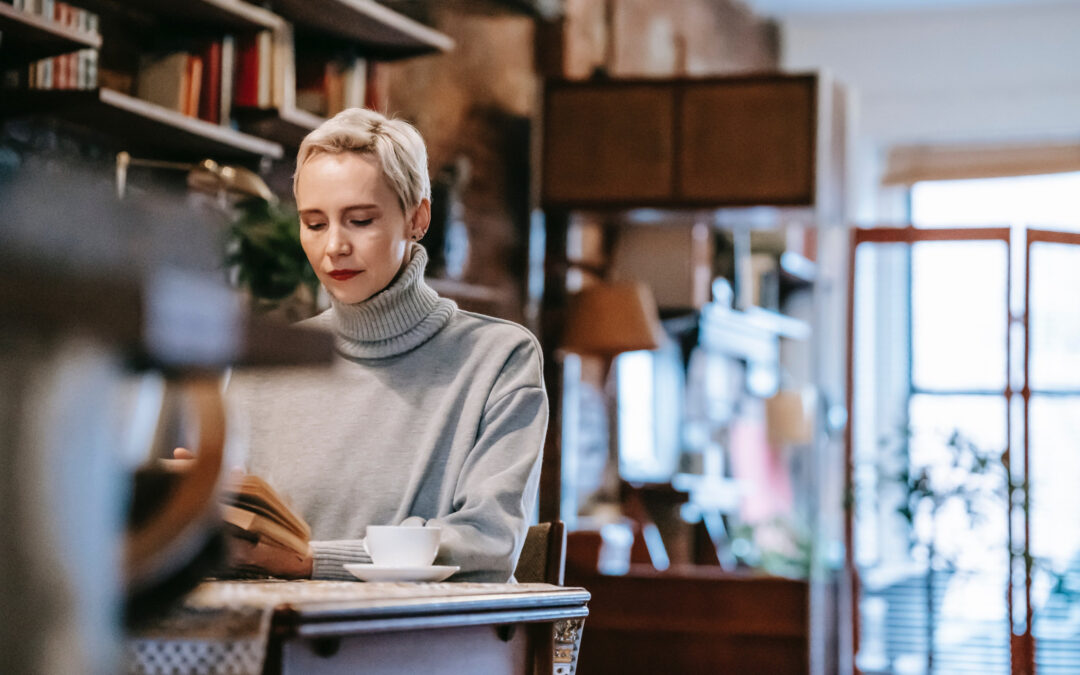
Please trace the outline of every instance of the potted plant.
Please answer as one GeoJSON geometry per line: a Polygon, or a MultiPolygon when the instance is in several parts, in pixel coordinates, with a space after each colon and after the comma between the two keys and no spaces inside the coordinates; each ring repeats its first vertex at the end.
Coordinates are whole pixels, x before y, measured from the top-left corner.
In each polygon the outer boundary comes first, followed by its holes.
{"type": "Polygon", "coordinates": [[[300,244],[298,218],[294,208],[278,204],[261,198],[254,197],[238,202],[235,206],[236,217],[227,228],[226,254],[225,261],[233,273],[233,281],[250,295],[253,306],[258,312],[278,314],[291,322],[312,316],[316,310],[316,294],[319,283],[300,244]]]}

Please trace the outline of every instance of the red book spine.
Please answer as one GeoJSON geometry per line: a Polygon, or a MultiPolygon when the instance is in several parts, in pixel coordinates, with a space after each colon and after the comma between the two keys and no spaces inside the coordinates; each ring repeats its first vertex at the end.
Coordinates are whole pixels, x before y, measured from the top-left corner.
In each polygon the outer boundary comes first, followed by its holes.
{"type": "Polygon", "coordinates": [[[220,113],[222,53],[222,45],[220,41],[212,41],[207,45],[202,54],[203,71],[201,81],[201,92],[199,98],[199,105],[198,118],[215,124],[220,123],[220,113]]]}
{"type": "Polygon", "coordinates": [[[259,101],[259,54],[257,35],[249,34],[238,39],[237,75],[234,85],[234,102],[236,106],[251,107],[258,107],[259,101]]]}
{"type": "Polygon", "coordinates": [[[388,88],[383,80],[385,79],[385,73],[383,69],[378,66],[377,62],[371,59],[367,63],[367,72],[365,97],[364,106],[375,111],[385,112],[388,107],[388,88]]]}

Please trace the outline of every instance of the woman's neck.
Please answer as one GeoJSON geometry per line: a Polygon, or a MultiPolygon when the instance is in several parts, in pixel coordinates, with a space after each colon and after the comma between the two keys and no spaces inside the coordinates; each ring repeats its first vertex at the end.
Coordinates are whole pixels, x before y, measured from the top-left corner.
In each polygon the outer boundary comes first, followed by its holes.
{"type": "Polygon", "coordinates": [[[385,358],[398,355],[419,347],[442,328],[456,309],[456,305],[451,301],[440,297],[424,280],[424,270],[428,260],[425,248],[412,242],[407,250],[403,267],[387,287],[359,304],[345,304],[331,299],[333,324],[339,349],[343,354],[356,358],[385,358]]]}

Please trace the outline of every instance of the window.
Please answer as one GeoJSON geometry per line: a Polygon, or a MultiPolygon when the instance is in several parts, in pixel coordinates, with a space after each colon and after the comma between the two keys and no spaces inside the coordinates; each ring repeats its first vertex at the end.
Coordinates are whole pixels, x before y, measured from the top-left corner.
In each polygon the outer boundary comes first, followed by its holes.
{"type": "Polygon", "coordinates": [[[1080,222],[1080,173],[1045,176],[917,183],[910,192],[913,230],[862,230],[855,271],[853,439],[854,555],[862,581],[859,663],[866,672],[899,672],[925,668],[931,600],[936,619],[934,672],[1010,673],[1010,633],[1033,642],[1039,674],[1074,672],[1080,657],[1080,491],[1080,314],[1076,311],[1080,270],[1080,222]],[[970,482],[987,488],[937,510],[914,513],[910,524],[896,510],[906,502],[905,490],[887,477],[899,469],[948,472],[950,460],[946,439],[955,429],[994,458],[1011,446],[1011,481],[1019,486],[1010,508],[1003,464],[970,482]],[[903,466],[886,454],[881,440],[901,434],[903,466]],[[1030,599],[1024,555],[1034,555],[1030,599]],[[934,542],[934,574],[927,575],[929,541],[934,542]],[[1030,508],[1024,512],[1026,466],[1030,508]],[[909,536],[924,545],[908,547],[909,536]],[[921,589],[924,601],[912,602],[921,589]]]}

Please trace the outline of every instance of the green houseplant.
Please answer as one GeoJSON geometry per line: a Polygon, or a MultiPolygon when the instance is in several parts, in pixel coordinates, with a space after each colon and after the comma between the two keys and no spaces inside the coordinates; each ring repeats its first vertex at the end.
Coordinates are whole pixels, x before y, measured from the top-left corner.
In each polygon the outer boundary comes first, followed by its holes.
{"type": "Polygon", "coordinates": [[[1007,495],[1009,483],[1002,454],[983,450],[970,438],[957,429],[945,434],[917,434],[906,427],[896,437],[883,439],[882,445],[894,447],[881,470],[883,477],[898,484],[901,489],[901,500],[895,511],[906,521],[909,537],[909,549],[925,554],[927,569],[924,586],[926,607],[926,638],[927,646],[925,671],[928,675],[934,672],[935,644],[938,616],[934,595],[935,579],[940,569],[952,574],[960,570],[956,560],[938,545],[942,514],[946,509],[958,507],[966,516],[969,528],[973,528],[983,520],[987,507],[1000,507],[1007,495]],[[916,441],[939,446],[944,451],[936,455],[936,461],[912,461],[911,448],[916,441]]]}
{"type": "Polygon", "coordinates": [[[259,198],[249,198],[235,204],[236,216],[227,227],[225,264],[232,270],[234,282],[249,294],[256,311],[281,313],[288,320],[298,320],[314,314],[316,307],[316,293],[319,283],[300,245],[298,218],[294,208],[259,198]]]}

